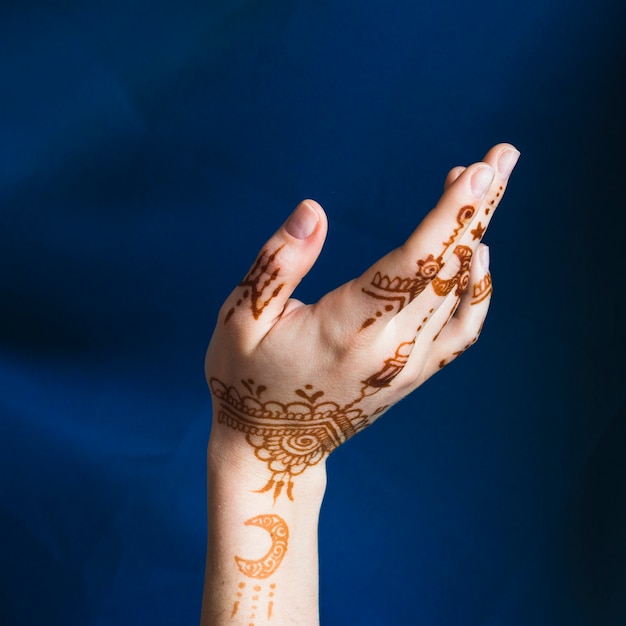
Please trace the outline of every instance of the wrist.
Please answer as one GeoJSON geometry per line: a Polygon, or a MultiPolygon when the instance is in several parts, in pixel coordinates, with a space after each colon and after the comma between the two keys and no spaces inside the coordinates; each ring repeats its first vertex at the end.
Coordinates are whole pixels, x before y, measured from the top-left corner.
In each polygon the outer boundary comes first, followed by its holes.
{"type": "Polygon", "coordinates": [[[323,459],[293,478],[291,499],[286,486],[277,497],[275,485],[265,488],[276,477],[246,440],[246,434],[231,429],[215,420],[210,437],[207,456],[209,528],[202,624],[214,626],[248,625],[251,621],[244,619],[254,613],[259,620],[254,622],[264,626],[270,622],[287,624],[304,623],[314,626],[318,621],[317,525],[326,483],[325,463],[323,459]]]}
{"type": "MultiPolygon", "coordinates": [[[[207,452],[207,467],[209,479],[220,483],[232,493],[240,493],[248,497],[252,495],[259,496],[254,500],[267,502],[273,506],[283,503],[298,506],[308,501],[319,508],[326,488],[326,455],[306,456],[298,446],[307,444],[306,436],[283,434],[267,439],[255,432],[247,433],[230,427],[214,417],[207,452]]],[[[214,416],[218,415],[218,407],[214,407],[214,416]]]]}

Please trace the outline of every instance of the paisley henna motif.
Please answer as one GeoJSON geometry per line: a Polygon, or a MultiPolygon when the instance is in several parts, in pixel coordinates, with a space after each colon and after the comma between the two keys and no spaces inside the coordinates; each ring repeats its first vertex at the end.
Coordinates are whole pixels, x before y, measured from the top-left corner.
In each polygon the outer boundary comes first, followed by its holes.
{"type": "MultiPolygon", "coordinates": [[[[437,276],[443,265],[443,259],[447,251],[456,241],[460,233],[467,223],[474,215],[475,209],[471,204],[463,207],[458,211],[456,219],[456,226],[449,239],[442,243],[443,247],[439,256],[435,258],[432,254],[425,258],[417,261],[417,269],[414,276],[402,278],[397,276],[392,278],[377,271],[369,286],[361,288],[363,292],[376,299],[388,303],[384,307],[384,312],[400,311],[420,294],[437,276]]],[[[383,311],[378,310],[373,317],[366,319],[361,326],[361,330],[375,323],[376,319],[382,317],[383,311]]],[[[458,248],[468,248],[465,246],[456,246],[455,253],[458,248]]]]}
{"type": "Polygon", "coordinates": [[[281,269],[274,264],[277,255],[282,248],[282,246],[269,255],[268,250],[263,250],[242,282],[237,286],[244,290],[236,303],[227,313],[224,323],[227,323],[237,307],[241,306],[245,301],[250,300],[250,308],[254,318],[258,320],[264,310],[269,304],[280,292],[285,283],[275,285],[281,269]]]}
{"type": "Polygon", "coordinates": [[[320,391],[313,393],[311,384],[295,392],[301,399],[285,404],[278,402],[260,400],[266,387],[260,386],[254,390],[254,381],[242,381],[243,386],[251,393],[242,396],[234,386],[228,387],[213,377],[209,382],[213,395],[219,402],[217,421],[246,434],[246,440],[254,449],[256,457],[265,463],[272,474],[268,482],[259,492],[274,490],[274,499],[278,498],[286,485],[288,498],[293,500],[292,490],[293,486],[292,478],[300,474],[308,467],[315,465],[342,443],[368,425],[367,417],[361,409],[341,406],[332,401],[322,400],[324,394],[320,391]]]}
{"type": "Polygon", "coordinates": [[[256,458],[264,462],[271,473],[269,480],[258,492],[263,493],[273,490],[274,501],[280,496],[285,487],[288,499],[293,500],[293,478],[299,475],[309,467],[317,464],[341,444],[369,425],[373,416],[377,416],[387,409],[388,405],[379,406],[369,417],[358,405],[364,398],[369,397],[390,386],[407,363],[414,341],[399,344],[393,356],[385,360],[381,369],[362,381],[361,393],[351,402],[342,406],[335,402],[325,399],[323,390],[314,391],[312,384],[293,392],[299,398],[288,403],[262,399],[268,388],[249,379],[241,381],[241,387],[228,386],[216,378],[211,378],[209,382],[213,396],[218,403],[217,412],[217,422],[246,434],[246,441],[253,447],[256,458]]]}

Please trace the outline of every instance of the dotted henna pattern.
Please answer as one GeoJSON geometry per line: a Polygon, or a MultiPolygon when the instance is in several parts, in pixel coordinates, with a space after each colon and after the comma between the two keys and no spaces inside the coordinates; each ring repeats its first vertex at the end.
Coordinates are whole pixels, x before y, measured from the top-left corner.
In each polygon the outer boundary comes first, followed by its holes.
{"type": "MultiPolygon", "coordinates": [[[[394,310],[398,312],[417,297],[436,277],[443,266],[443,258],[448,250],[456,241],[460,233],[467,223],[475,215],[475,207],[471,205],[466,205],[459,210],[456,217],[456,226],[448,240],[442,243],[443,249],[436,259],[432,254],[425,258],[417,261],[417,269],[415,275],[411,277],[401,277],[397,276],[392,278],[377,271],[369,286],[363,287],[362,291],[371,297],[388,303],[382,308],[388,313],[394,310]]],[[[382,317],[383,311],[377,310],[374,317],[367,318],[361,326],[362,330],[375,323],[376,319],[382,317]]]]}
{"type": "Polygon", "coordinates": [[[266,609],[267,621],[271,620],[273,614],[274,598],[276,587],[276,583],[271,583],[268,588],[261,583],[254,585],[250,591],[247,591],[247,586],[245,582],[240,582],[236,594],[236,599],[233,604],[230,616],[232,620],[239,612],[248,614],[248,621],[247,626],[254,626],[261,601],[265,599],[267,603],[266,609]],[[250,592],[253,595],[249,596],[250,592]],[[244,599],[244,592],[246,596],[244,599]]]}

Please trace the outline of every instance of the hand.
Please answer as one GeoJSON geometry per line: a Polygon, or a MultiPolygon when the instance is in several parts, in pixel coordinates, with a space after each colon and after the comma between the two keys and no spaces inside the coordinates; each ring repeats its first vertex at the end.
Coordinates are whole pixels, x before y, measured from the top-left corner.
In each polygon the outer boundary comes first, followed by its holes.
{"type": "Polygon", "coordinates": [[[487,247],[480,242],[502,196],[519,154],[511,145],[501,144],[491,149],[483,161],[466,168],[454,168],[447,176],[443,197],[403,245],[382,258],[361,276],[332,291],[315,304],[306,305],[290,297],[319,255],[328,229],[324,210],[312,200],[302,202],[280,230],[267,242],[248,274],[223,305],[206,357],[206,374],[214,402],[213,446],[251,456],[266,471],[257,491],[294,499],[294,479],[313,466],[321,465],[330,452],[365,427],[476,341],[486,315],[492,290],[487,247]]]}

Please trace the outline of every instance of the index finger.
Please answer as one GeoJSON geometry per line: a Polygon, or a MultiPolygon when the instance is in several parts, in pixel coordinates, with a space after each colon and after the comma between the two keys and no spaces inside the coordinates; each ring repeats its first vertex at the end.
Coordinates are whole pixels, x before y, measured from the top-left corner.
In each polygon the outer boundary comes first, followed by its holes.
{"type": "MultiPolygon", "coordinates": [[[[461,243],[466,247],[470,256],[479,244],[498,204],[505,190],[508,178],[520,153],[510,144],[500,144],[491,149],[485,157],[485,162],[475,163],[462,172],[446,189],[440,200],[402,246],[385,256],[353,283],[360,293],[364,314],[360,331],[373,325],[378,319],[396,315],[422,293],[452,257],[461,243]]],[[[429,297],[429,307],[437,307],[439,297],[429,297]]]]}

